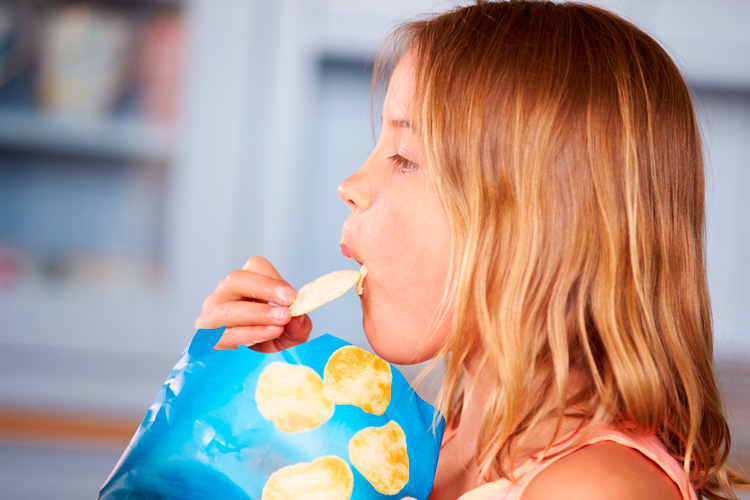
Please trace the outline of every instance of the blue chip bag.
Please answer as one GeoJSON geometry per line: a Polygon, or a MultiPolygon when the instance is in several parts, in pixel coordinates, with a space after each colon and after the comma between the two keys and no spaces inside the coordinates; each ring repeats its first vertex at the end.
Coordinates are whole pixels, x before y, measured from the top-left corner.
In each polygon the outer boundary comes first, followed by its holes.
{"type": "Polygon", "coordinates": [[[212,330],[199,330],[173,369],[131,441],[99,493],[99,500],[150,499],[193,499],[220,498],[224,500],[369,499],[412,497],[426,500],[431,492],[445,421],[434,418],[434,409],[416,394],[399,371],[377,357],[328,334],[281,352],[266,355],[243,347],[233,350],[212,350],[224,328],[212,330]]]}

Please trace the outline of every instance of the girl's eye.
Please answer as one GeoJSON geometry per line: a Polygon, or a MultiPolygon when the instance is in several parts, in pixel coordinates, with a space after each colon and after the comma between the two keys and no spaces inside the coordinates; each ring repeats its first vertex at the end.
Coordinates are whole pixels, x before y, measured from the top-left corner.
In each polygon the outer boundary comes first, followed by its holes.
{"type": "Polygon", "coordinates": [[[396,163],[398,170],[402,173],[407,174],[411,174],[417,172],[419,168],[417,164],[409,160],[398,154],[395,154],[388,159],[396,163]]]}

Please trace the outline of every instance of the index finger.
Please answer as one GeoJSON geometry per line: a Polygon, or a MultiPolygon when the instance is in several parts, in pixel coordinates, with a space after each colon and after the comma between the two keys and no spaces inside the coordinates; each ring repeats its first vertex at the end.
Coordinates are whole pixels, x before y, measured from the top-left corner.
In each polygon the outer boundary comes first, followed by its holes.
{"type": "Polygon", "coordinates": [[[218,285],[212,297],[214,302],[225,302],[248,299],[269,302],[284,306],[290,306],[296,296],[296,291],[285,281],[251,271],[237,270],[227,275],[218,285]]]}
{"type": "Polygon", "coordinates": [[[242,270],[249,271],[257,273],[283,281],[284,280],[272,264],[266,259],[260,256],[254,256],[247,260],[245,264],[243,265],[242,270]]]}

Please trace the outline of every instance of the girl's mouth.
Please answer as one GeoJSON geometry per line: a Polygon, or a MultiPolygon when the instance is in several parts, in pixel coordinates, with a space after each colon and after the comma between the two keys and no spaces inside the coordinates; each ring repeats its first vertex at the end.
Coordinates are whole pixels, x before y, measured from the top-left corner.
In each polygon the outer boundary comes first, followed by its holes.
{"type": "Polygon", "coordinates": [[[351,248],[346,242],[342,241],[340,244],[341,252],[344,257],[356,260],[357,262],[361,264],[360,260],[356,258],[356,256],[351,248]]]}
{"type": "Polygon", "coordinates": [[[358,295],[362,295],[363,291],[364,281],[368,271],[366,266],[350,246],[346,242],[342,241],[340,244],[341,251],[343,256],[355,260],[360,266],[360,272],[361,276],[357,284],[356,291],[358,295]]]}

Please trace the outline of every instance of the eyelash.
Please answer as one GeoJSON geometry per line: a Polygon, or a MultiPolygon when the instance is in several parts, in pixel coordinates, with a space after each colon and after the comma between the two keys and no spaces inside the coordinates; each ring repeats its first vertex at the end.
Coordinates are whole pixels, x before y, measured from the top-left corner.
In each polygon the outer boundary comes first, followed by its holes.
{"type": "Polygon", "coordinates": [[[395,162],[400,172],[404,174],[411,174],[416,172],[420,168],[417,164],[409,160],[398,154],[396,154],[388,158],[388,159],[395,162]]]}

